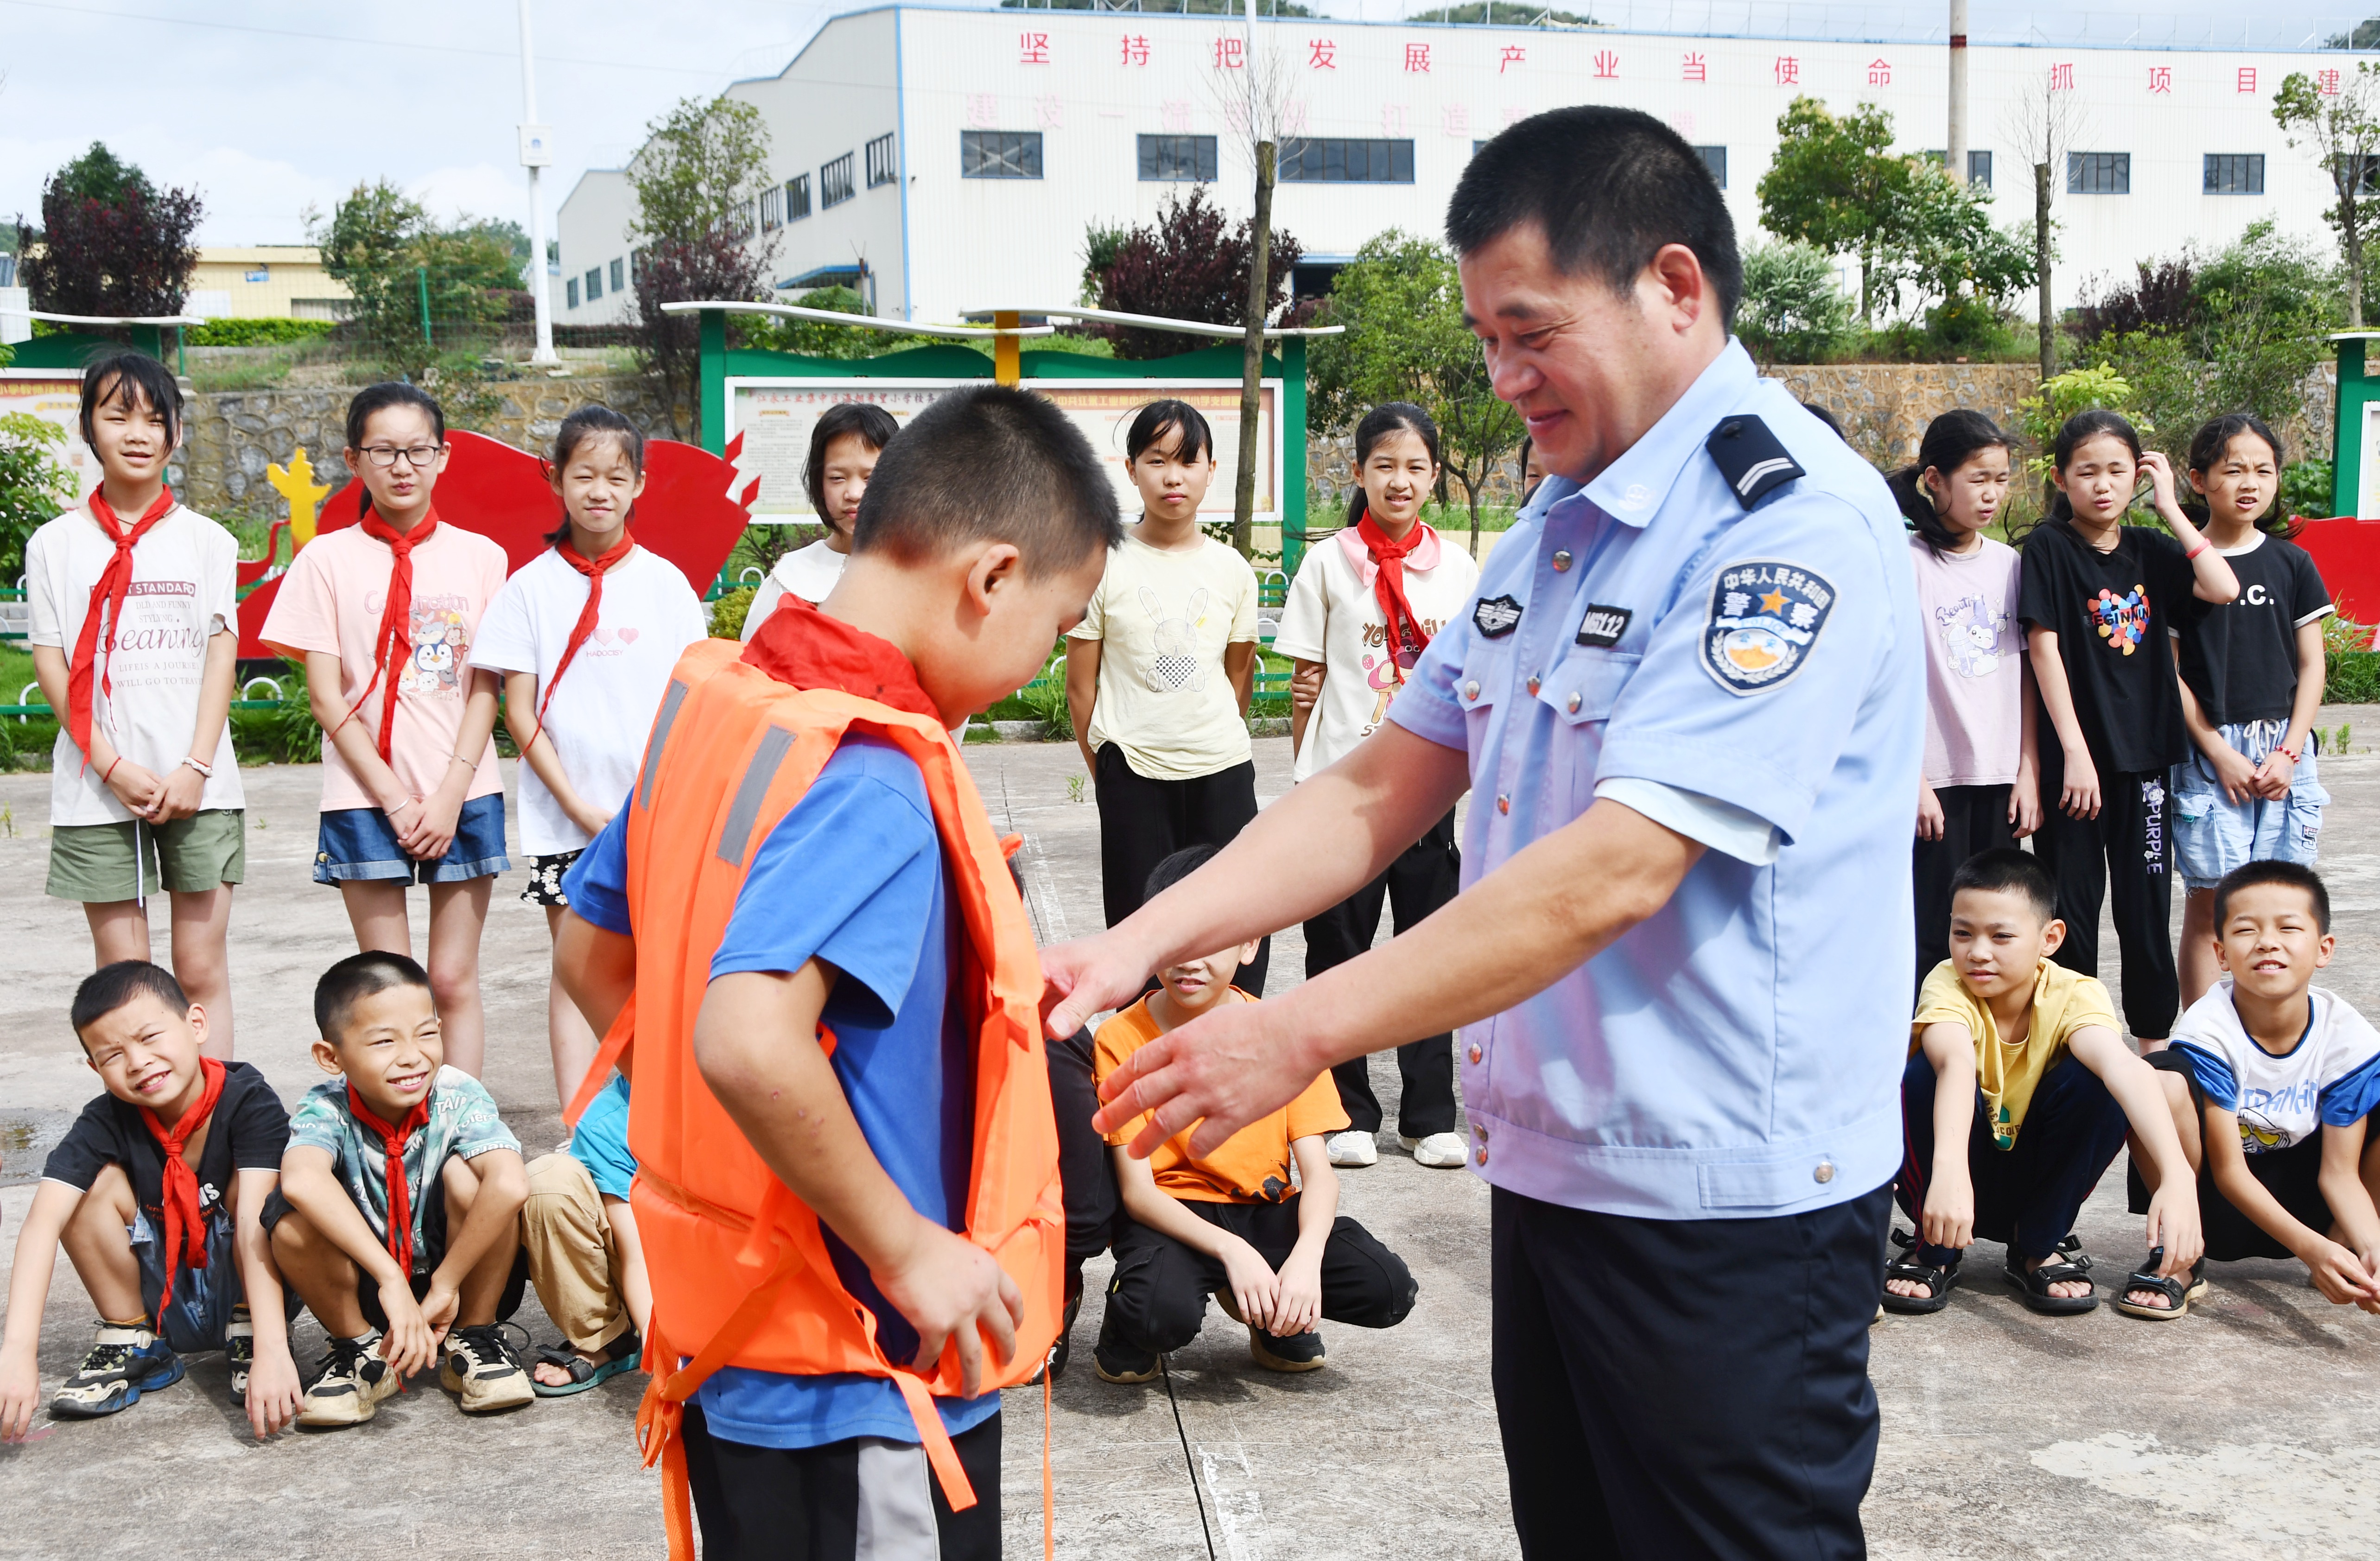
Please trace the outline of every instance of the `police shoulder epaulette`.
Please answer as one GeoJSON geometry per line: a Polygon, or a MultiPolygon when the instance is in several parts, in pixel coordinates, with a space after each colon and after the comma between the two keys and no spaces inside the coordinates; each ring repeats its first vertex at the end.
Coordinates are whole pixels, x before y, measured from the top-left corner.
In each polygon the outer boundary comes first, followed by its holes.
{"type": "Polygon", "coordinates": [[[1743,508],[1749,511],[1779,486],[1807,474],[1758,416],[1738,413],[1720,421],[1705,445],[1743,508]]]}

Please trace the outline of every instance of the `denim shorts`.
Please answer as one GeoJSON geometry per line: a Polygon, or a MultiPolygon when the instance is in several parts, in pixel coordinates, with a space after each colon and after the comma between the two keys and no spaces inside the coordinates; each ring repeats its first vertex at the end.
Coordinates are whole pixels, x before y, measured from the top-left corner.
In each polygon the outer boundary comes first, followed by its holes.
{"type": "MultiPolygon", "coordinates": [[[[2197,753],[2172,768],[2169,778],[2170,822],[2178,870],[2188,890],[2212,890],[2226,874],[2252,861],[2278,860],[2313,866],[2324,809],[2330,798],[2319,782],[2313,744],[2310,741],[2294,768],[2289,794],[2280,799],[2252,798],[2240,803],[2230,802],[2204,755],[2197,753]]],[[[2227,725],[2218,730],[2227,744],[2259,765],[2286,733],[2285,722],[2263,721],[2227,725]]]]}
{"type": "Polygon", "coordinates": [[[407,855],[382,809],[366,807],[332,810],[322,813],[313,877],[320,884],[381,880],[425,884],[462,881],[502,873],[511,865],[505,851],[504,795],[498,792],[467,801],[459,812],[455,832],[446,854],[433,861],[419,861],[407,855]]]}

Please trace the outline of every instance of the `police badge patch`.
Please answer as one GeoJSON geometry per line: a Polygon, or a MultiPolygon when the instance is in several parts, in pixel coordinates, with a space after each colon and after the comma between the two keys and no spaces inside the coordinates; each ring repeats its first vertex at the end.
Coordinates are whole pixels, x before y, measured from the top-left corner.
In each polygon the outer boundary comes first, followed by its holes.
{"type": "Polygon", "coordinates": [[[1830,615],[1837,596],[1828,579],[1811,571],[1785,562],[1757,561],[1727,565],[1716,579],[1701,642],[1703,665],[1716,682],[1734,695],[1747,696],[1782,685],[1799,672],[1830,615]]]}
{"type": "Polygon", "coordinates": [[[1482,636],[1490,639],[1501,637],[1512,632],[1523,615],[1523,606],[1512,595],[1507,594],[1490,599],[1482,599],[1475,604],[1473,616],[1475,628],[1482,636]]]}

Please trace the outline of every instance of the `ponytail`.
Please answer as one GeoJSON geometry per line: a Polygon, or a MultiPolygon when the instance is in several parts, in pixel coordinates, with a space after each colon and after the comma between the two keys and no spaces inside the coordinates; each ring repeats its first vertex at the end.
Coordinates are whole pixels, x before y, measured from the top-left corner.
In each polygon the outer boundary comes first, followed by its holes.
{"type": "Polygon", "coordinates": [[[2012,439],[1981,412],[1959,408],[1933,418],[1922,439],[1916,461],[1888,478],[1888,484],[1908,523],[1937,557],[1956,549],[1961,538],[1941,517],[1922,477],[1930,468],[1948,478],[1985,449],[2010,449],[2012,439]]]}

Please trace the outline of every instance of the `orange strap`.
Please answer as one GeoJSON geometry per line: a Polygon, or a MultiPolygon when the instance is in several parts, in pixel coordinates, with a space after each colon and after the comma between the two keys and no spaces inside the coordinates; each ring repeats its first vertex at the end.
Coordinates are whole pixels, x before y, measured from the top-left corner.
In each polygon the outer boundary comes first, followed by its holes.
{"type": "Polygon", "coordinates": [[[620,1059],[635,1036],[636,1022],[636,1000],[633,989],[603,1038],[575,1095],[563,1112],[565,1125],[574,1128],[597,1094],[605,1087],[620,1059]]]}
{"type": "Polygon", "coordinates": [[[1043,1519],[1045,1561],[1054,1561],[1054,1482],[1051,1457],[1051,1422],[1052,1418],[1050,1373],[1045,1365],[1042,1376],[1044,1390],[1043,1519]]]}

